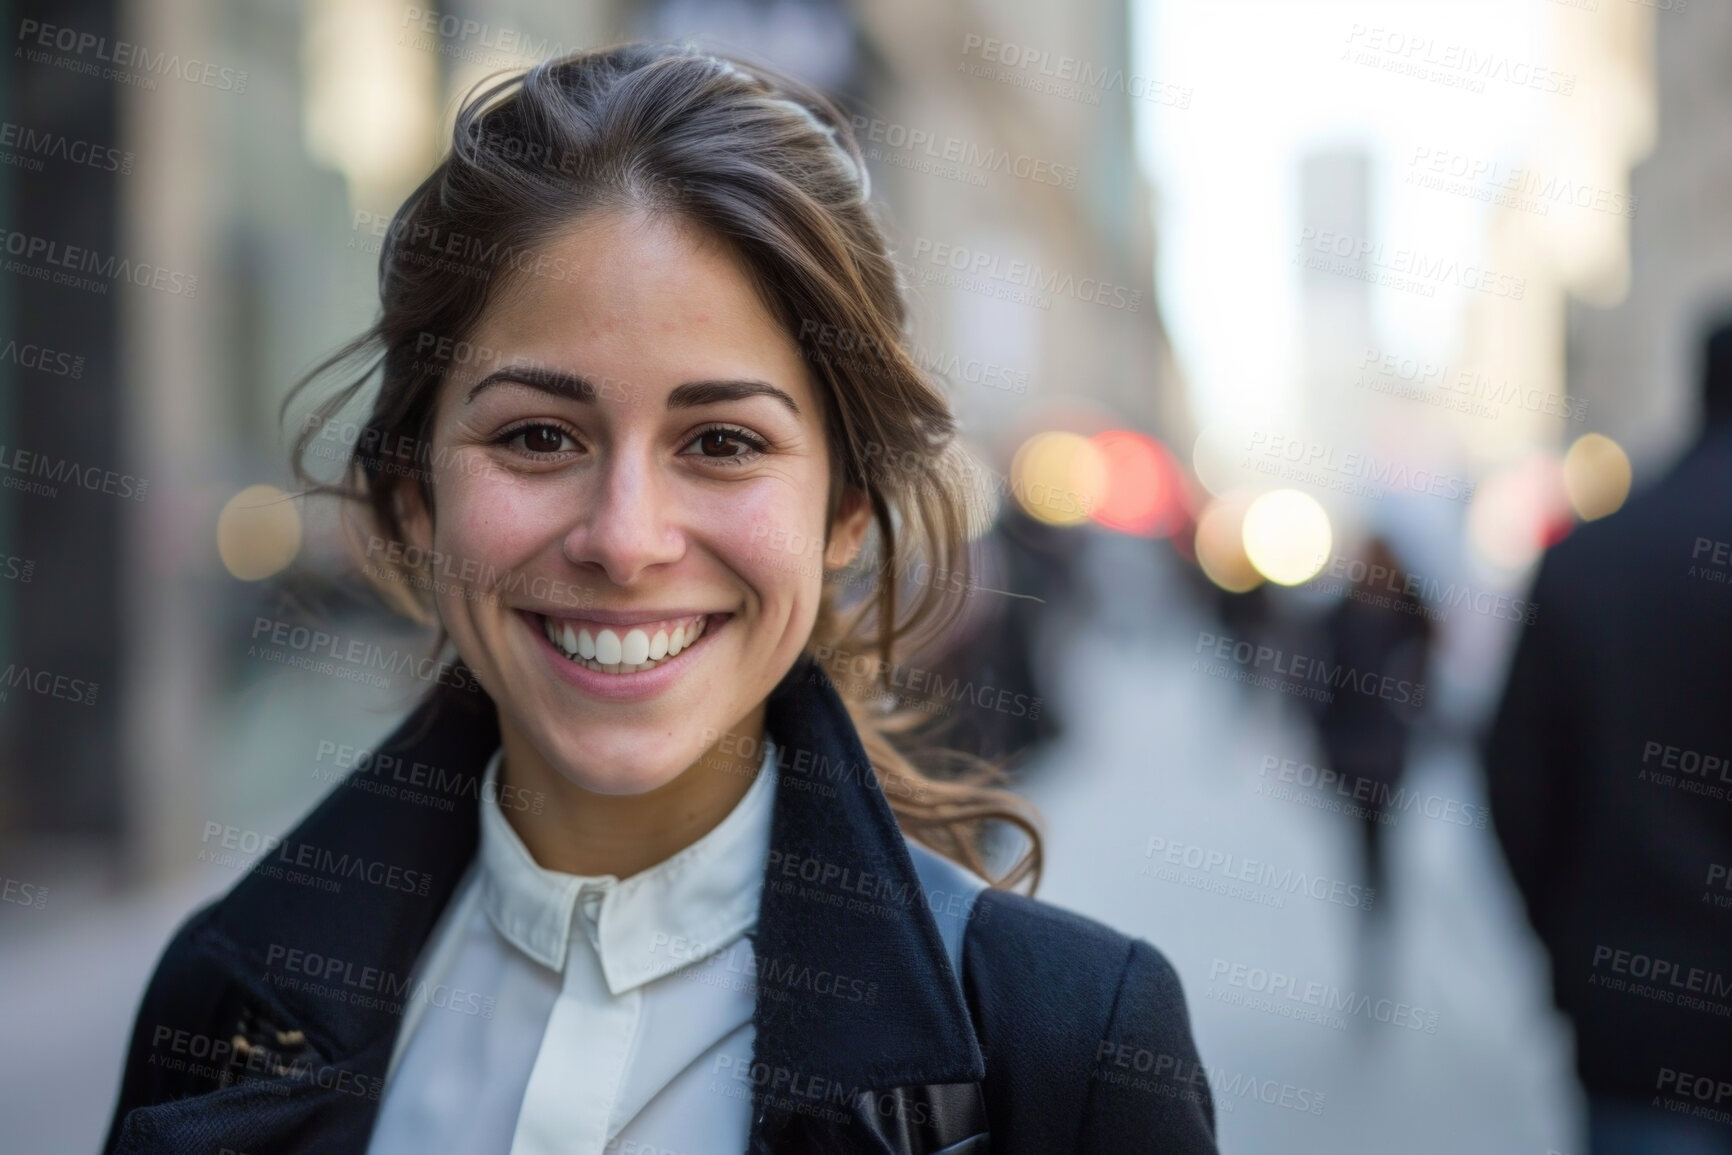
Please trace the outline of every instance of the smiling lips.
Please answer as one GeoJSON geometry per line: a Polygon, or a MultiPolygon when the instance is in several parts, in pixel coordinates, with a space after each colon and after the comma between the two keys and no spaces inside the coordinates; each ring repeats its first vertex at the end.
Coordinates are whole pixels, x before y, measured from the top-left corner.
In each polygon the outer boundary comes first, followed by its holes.
{"type": "Polygon", "coordinates": [[[592,670],[610,674],[624,674],[654,669],[664,661],[677,655],[704,635],[708,614],[695,615],[641,623],[628,627],[606,625],[574,619],[543,618],[543,629],[550,642],[567,658],[592,670]]]}

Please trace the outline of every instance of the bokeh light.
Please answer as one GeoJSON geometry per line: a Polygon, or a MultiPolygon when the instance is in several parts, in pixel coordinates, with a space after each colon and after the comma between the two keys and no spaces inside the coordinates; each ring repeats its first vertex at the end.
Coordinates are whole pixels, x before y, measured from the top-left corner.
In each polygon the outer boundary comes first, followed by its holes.
{"type": "Polygon", "coordinates": [[[1093,519],[1099,524],[1123,532],[1153,537],[1169,536],[1178,520],[1180,498],[1179,477],[1168,453],[1160,443],[1142,434],[1124,430],[1108,430],[1089,439],[1105,467],[1105,486],[1093,511],[1093,519]]]}
{"type": "Polygon", "coordinates": [[[1242,484],[1244,476],[1240,464],[1244,456],[1243,449],[1246,443],[1246,433],[1234,426],[1218,422],[1200,430],[1192,447],[1191,462],[1192,472],[1202,486],[1211,494],[1221,496],[1242,484]]]}
{"type": "Polygon", "coordinates": [[[1265,579],[1250,562],[1243,544],[1244,517],[1255,495],[1249,491],[1237,491],[1215,498],[1205,507],[1198,520],[1194,541],[1197,563],[1209,579],[1222,589],[1236,593],[1246,592],[1262,584],[1265,579]]]}
{"type": "Polygon", "coordinates": [[[1612,439],[1600,433],[1588,433],[1575,441],[1565,455],[1562,468],[1563,485],[1572,508],[1584,520],[1594,520],[1616,512],[1624,503],[1631,489],[1632,472],[1630,462],[1624,450],[1612,439]]]}
{"type": "Polygon", "coordinates": [[[217,520],[217,548],[223,564],[232,575],[242,580],[256,581],[275,575],[287,567],[299,553],[303,538],[302,520],[294,498],[274,486],[261,484],[244,488],[225,504],[217,520]]]}
{"type": "Polygon", "coordinates": [[[1034,519],[1053,525],[1076,525],[1087,521],[1107,490],[1108,467],[1099,449],[1081,434],[1065,431],[1049,431],[1033,435],[1017,451],[1010,466],[1011,488],[1020,506],[1034,519]]]}
{"type": "Polygon", "coordinates": [[[1478,557],[1498,568],[1514,570],[1530,565],[1546,546],[1566,535],[1571,521],[1560,464],[1548,456],[1536,453],[1490,477],[1478,487],[1468,515],[1468,537],[1478,557]]]}
{"type": "Polygon", "coordinates": [[[1265,493],[1252,502],[1245,515],[1242,534],[1246,556],[1255,569],[1271,582],[1288,586],[1301,584],[1320,572],[1327,561],[1333,541],[1333,533],[1327,513],[1315,499],[1297,490],[1285,489],[1265,493]]]}

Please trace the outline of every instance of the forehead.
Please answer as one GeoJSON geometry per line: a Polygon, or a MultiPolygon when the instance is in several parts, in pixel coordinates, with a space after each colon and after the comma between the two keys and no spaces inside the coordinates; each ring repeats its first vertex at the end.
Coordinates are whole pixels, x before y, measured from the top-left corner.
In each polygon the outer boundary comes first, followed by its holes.
{"type": "Polygon", "coordinates": [[[475,330],[474,343],[486,347],[499,363],[520,359],[594,376],[606,374],[659,395],[688,380],[735,378],[765,379],[789,391],[808,413],[815,391],[797,344],[766,307],[745,267],[725,244],[682,219],[640,212],[612,211],[588,215],[542,245],[488,307],[475,330]]]}

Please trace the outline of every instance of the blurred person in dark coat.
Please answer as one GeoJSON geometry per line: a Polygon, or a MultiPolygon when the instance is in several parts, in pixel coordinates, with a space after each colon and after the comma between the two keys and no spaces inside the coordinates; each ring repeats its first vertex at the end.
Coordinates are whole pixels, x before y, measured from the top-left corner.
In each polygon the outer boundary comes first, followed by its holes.
{"type": "Polygon", "coordinates": [[[1555,1002],[1574,1025],[1577,1070],[1588,1097],[1591,1154],[1732,1152],[1732,890],[1726,886],[1732,858],[1732,550],[1732,315],[1711,332],[1704,361],[1705,428],[1699,440],[1665,478],[1606,519],[1583,525],[1543,557],[1531,598],[1538,615],[1519,638],[1486,755],[1493,822],[1534,927],[1549,951],[1555,1002]]]}
{"type": "MultiPolygon", "coordinates": [[[[1344,685],[1336,687],[1317,713],[1318,734],[1327,765],[1338,773],[1355,806],[1364,884],[1374,896],[1366,911],[1361,955],[1362,977],[1376,987],[1386,976],[1382,973],[1380,932],[1387,928],[1387,846],[1384,828],[1394,820],[1392,801],[1403,777],[1410,732],[1422,709],[1421,703],[1380,694],[1359,693],[1344,685]]],[[[1432,631],[1426,605],[1410,589],[1402,566],[1385,540],[1372,537],[1363,569],[1322,622],[1330,662],[1373,677],[1380,686],[1384,677],[1417,685],[1423,683],[1432,631]]]]}
{"type": "Polygon", "coordinates": [[[1006,502],[992,528],[975,543],[978,578],[967,588],[965,608],[939,652],[919,659],[932,685],[952,687],[951,692],[930,697],[936,724],[922,737],[1012,769],[1027,760],[1035,749],[1056,739],[1063,731],[1040,673],[1042,662],[1036,648],[1041,629],[1056,616],[1062,623],[1087,614],[1085,585],[1077,572],[1082,530],[1037,522],[1014,502],[1006,502]]]}

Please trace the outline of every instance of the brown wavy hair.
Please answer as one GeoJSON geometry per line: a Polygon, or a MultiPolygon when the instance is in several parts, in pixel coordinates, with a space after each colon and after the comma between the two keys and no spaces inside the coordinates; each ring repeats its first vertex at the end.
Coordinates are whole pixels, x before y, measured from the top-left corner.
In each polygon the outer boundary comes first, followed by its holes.
{"type": "MultiPolygon", "coordinates": [[[[379,320],[295,383],[282,412],[308,384],[336,369],[351,369],[350,380],[306,419],[294,443],[294,468],[309,493],[336,494],[357,517],[344,518],[349,530],[401,542],[402,486],[416,484],[429,511],[435,508],[427,450],[440,382],[454,366],[489,356],[464,342],[499,289],[543,259],[538,248],[587,212],[629,208],[676,216],[731,245],[767,306],[796,341],[819,387],[830,450],[829,525],[849,488],[866,494],[874,517],[866,551],[843,581],[827,580],[807,654],[873,655],[871,677],[836,680],[879,781],[905,833],[984,876],[990,830],[1020,832],[1027,845],[995,886],[1039,885],[1041,842],[1033,806],[1001,786],[997,768],[955,751],[925,751],[944,773],[925,775],[891,737],[913,747],[928,713],[883,707],[898,660],[927,650],[957,618],[970,583],[969,530],[983,515],[971,461],[961,449],[947,396],[907,351],[907,304],[889,247],[870,203],[868,171],[847,119],[823,93],[768,68],[685,46],[635,43],[569,55],[478,86],[459,109],[449,153],[397,210],[381,243],[379,320]],[[378,370],[381,384],[335,484],[321,484],[307,469],[307,455],[378,370]],[[915,558],[946,580],[906,582],[915,558]]],[[[406,561],[366,571],[391,604],[422,622],[436,622],[427,578],[406,561]]]]}

